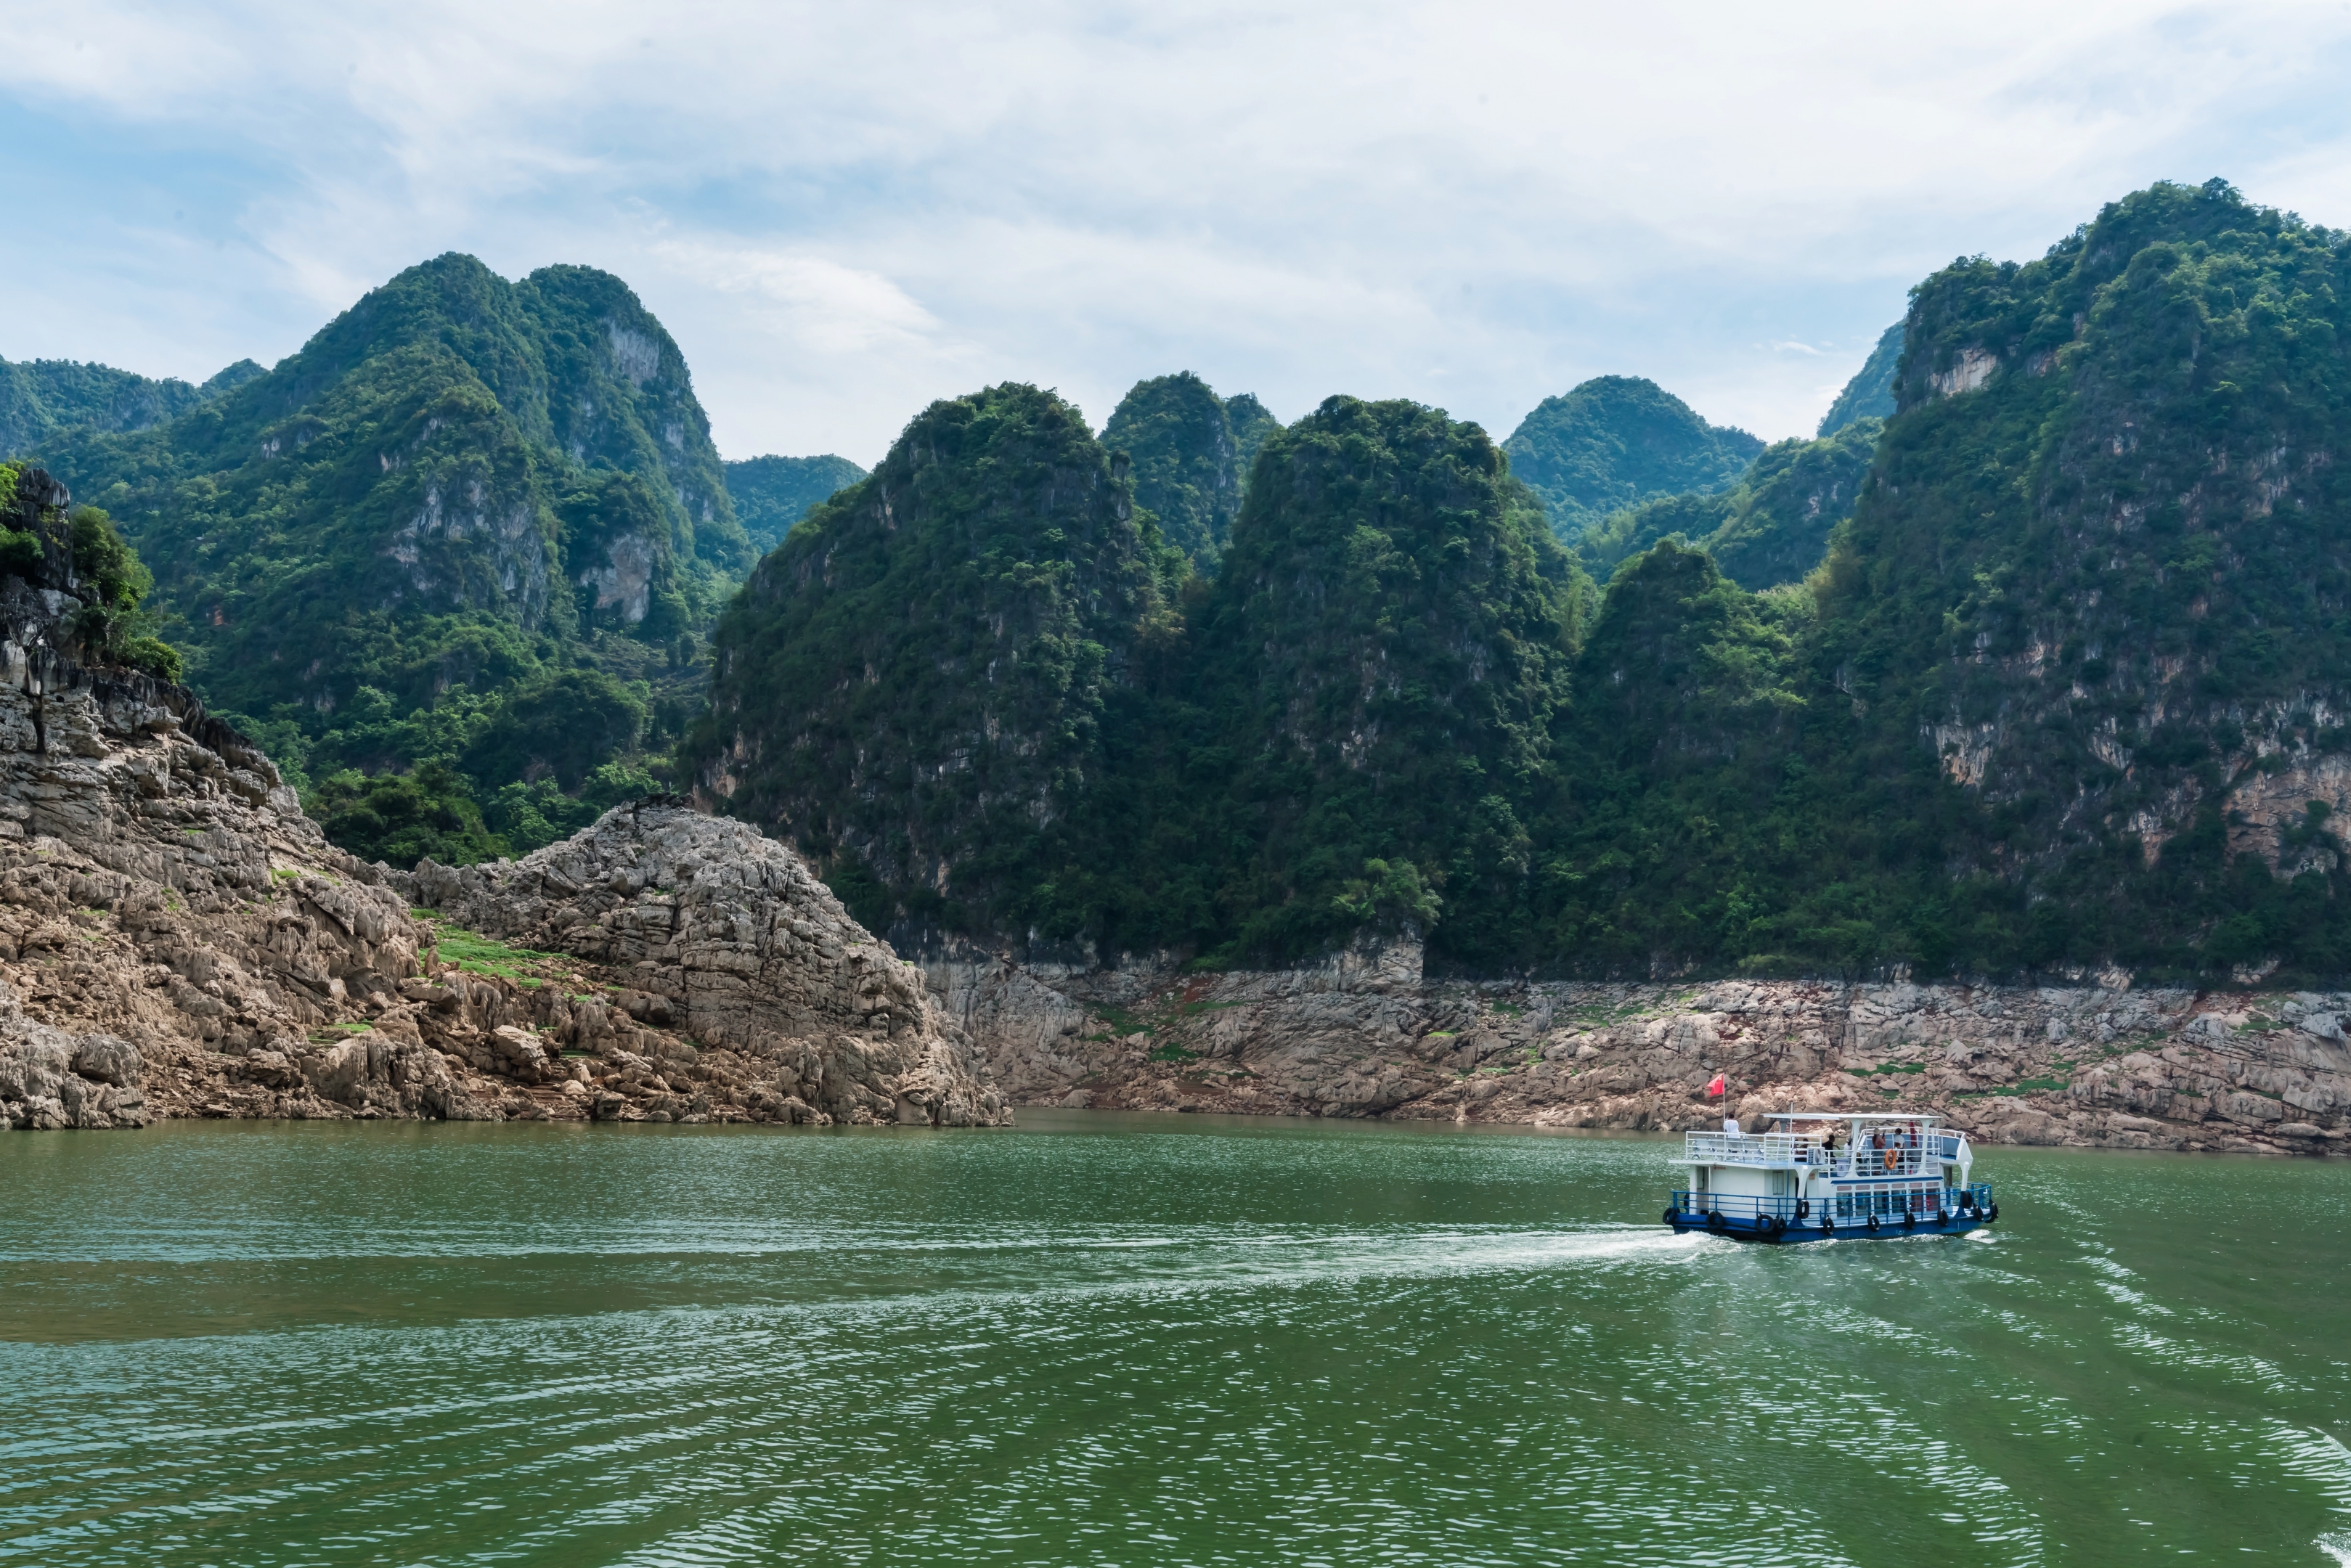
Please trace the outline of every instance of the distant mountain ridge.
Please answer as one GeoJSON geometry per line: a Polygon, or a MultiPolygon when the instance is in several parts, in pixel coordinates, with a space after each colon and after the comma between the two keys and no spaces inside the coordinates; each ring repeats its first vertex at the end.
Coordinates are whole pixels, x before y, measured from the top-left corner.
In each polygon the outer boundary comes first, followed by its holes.
{"type": "Polygon", "coordinates": [[[1604,578],[1622,562],[1676,535],[1710,553],[1724,573],[1752,592],[1801,580],[1824,559],[1833,531],[1850,515],[1871,465],[1883,422],[1867,416],[1842,426],[1826,439],[1782,441],[1767,448],[1727,492],[1665,497],[1614,515],[1583,534],[1576,551],[1594,575],[1604,578]]]}
{"type": "Polygon", "coordinates": [[[1102,444],[1132,463],[1134,499],[1150,512],[1165,538],[1202,571],[1214,571],[1242,502],[1255,454],[1279,424],[1254,396],[1243,393],[1229,401],[1221,398],[1197,375],[1188,371],[1139,382],[1117,405],[1102,434],[1102,444]]]}
{"type": "Polygon", "coordinates": [[[1544,399],[1501,444],[1515,476],[1541,497],[1557,537],[1571,545],[1588,528],[1611,514],[1665,496],[1715,493],[1731,486],[1763,448],[1764,442],[1741,429],[1712,426],[1680,400],[1645,378],[1604,376],[1584,382],[1562,395],[1544,399]]]}
{"type": "Polygon", "coordinates": [[[737,517],[754,550],[764,555],[812,507],[866,476],[868,471],[844,457],[826,455],[808,457],[766,455],[725,463],[726,484],[737,517]]]}
{"type": "Polygon", "coordinates": [[[227,367],[197,387],[172,377],[157,380],[100,364],[64,361],[0,361],[0,460],[30,453],[62,432],[79,430],[121,434],[152,428],[266,372],[248,358],[227,367]]]}

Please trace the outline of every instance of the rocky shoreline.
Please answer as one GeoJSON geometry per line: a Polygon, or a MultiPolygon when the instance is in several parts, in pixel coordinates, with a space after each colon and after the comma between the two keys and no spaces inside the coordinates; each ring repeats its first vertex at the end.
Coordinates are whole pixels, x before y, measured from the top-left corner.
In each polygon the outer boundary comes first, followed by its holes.
{"type": "Polygon", "coordinates": [[[940,948],[919,960],[945,1009],[973,1037],[1006,1096],[1019,1105],[1395,1118],[1650,1131],[1703,1124],[1722,1113],[1703,1089],[1718,1071],[1729,1076],[1731,1106],[1744,1118],[1791,1107],[1932,1111],[1987,1143],[2325,1155],[2351,1146],[2351,995],[2136,989],[2119,974],[2094,986],[2051,988],[1738,980],[1678,984],[1481,983],[1425,979],[1416,943],[1364,944],[1315,966],[1280,971],[1186,975],[1167,965],[1102,969],[940,948]]]}

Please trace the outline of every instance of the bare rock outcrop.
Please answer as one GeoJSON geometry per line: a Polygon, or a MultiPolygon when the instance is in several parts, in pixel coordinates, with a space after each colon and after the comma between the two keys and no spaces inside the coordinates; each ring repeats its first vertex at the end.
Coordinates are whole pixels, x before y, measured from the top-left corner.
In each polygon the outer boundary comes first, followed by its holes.
{"type": "Polygon", "coordinates": [[[622,810],[573,840],[516,864],[411,875],[360,863],[328,841],[265,757],[178,684],[76,661],[76,618],[86,605],[60,533],[66,491],[39,470],[20,470],[11,502],[48,549],[35,579],[0,572],[0,1130],[131,1127],[171,1116],[487,1119],[965,1124],[1008,1121],[1002,1100],[976,1079],[971,1049],[928,1005],[919,978],[858,926],[786,849],[670,805],[622,810]],[[413,903],[453,903],[483,930],[525,936],[537,951],[515,951],[411,911],[413,903]]]}
{"type": "Polygon", "coordinates": [[[1792,1106],[1933,1110],[1991,1143],[2304,1154],[2351,1152],[2351,995],[2134,989],[2126,975],[2058,988],[1756,981],[1670,984],[1478,983],[1426,980],[1415,942],[1360,945],[1318,964],[1283,970],[1189,976],[1163,962],[1105,967],[1031,963],[959,947],[925,956],[925,973],[941,1005],[967,1029],[1016,1104],[1459,1120],[1635,1130],[1683,1127],[1720,1114],[1704,1087],[1718,1071],[1729,1075],[1733,1107],[1747,1117],[1792,1106]]]}
{"type": "MultiPolygon", "coordinates": [[[[703,815],[684,800],[667,798],[618,808],[575,837],[516,862],[453,870],[428,862],[393,882],[455,925],[528,948],[560,950],[595,966],[620,987],[620,1011],[688,1035],[687,1052],[726,1054],[797,1119],[941,1125],[994,1124],[1010,1120],[1002,1097],[985,1082],[967,1036],[931,1003],[921,973],[858,925],[792,851],[741,823],[703,815]]],[[[596,1043],[611,1022],[611,1008],[590,1001],[552,1027],[560,1037],[596,1043]]]]}

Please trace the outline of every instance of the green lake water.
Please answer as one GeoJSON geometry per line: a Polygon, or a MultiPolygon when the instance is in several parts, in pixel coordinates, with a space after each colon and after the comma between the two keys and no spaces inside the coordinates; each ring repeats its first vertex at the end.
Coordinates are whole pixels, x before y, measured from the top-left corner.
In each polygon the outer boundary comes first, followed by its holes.
{"type": "Polygon", "coordinates": [[[305,1563],[2351,1563],[2351,1165],[1990,1149],[1978,1162],[2004,1215],[1991,1234],[1764,1249],[1663,1229],[1664,1142],[1322,1123],[1026,1113],[1019,1129],[944,1133],[587,1126],[214,1124],[0,1137],[0,1563],[266,1565],[305,1563]]]}

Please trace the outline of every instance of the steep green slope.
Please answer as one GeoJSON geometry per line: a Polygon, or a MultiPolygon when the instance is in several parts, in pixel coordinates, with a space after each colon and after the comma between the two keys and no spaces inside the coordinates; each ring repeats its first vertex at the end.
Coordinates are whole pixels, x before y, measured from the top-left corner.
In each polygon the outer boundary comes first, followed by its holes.
{"type": "Polygon", "coordinates": [[[1726,575],[1752,591],[1799,580],[1822,561],[1834,528],[1849,515],[1867,474],[1883,423],[1865,417],[1823,440],[1781,442],[1767,448],[1733,489],[1719,494],[1666,497],[1612,516],[1583,536],[1576,551],[1594,575],[1605,576],[1625,560],[1676,535],[1708,550],[1726,575]]]}
{"type": "Polygon", "coordinates": [[[846,458],[828,455],[810,457],[767,455],[724,464],[726,483],[738,519],[755,553],[765,555],[813,507],[866,476],[867,471],[846,458]]]}
{"type": "Polygon", "coordinates": [[[1493,923],[1531,873],[1524,816],[1556,787],[1559,759],[1552,741],[1589,583],[1552,539],[1539,508],[1485,432],[1416,403],[1334,398],[1266,442],[1213,597],[1200,616],[1186,695],[1220,720],[1221,755],[1236,767],[1224,828],[1249,848],[1220,894],[1229,954],[1298,954],[1366,925],[1411,921],[1443,932],[1439,948],[1474,955],[1494,942],[1493,923]]]}
{"type": "Polygon", "coordinates": [[[2244,201],[2217,180],[2200,188],[2159,185],[2116,204],[2040,260],[2021,266],[1966,261],[1931,277],[1915,292],[1896,420],[1887,427],[1877,476],[1828,565],[1818,666],[1871,707],[1867,758],[1925,747],[1983,810],[1963,849],[1976,866],[2024,890],[2052,918],[2012,939],[2011,958],[2088,962],[2110,954],[2168,968],[2269,958],[2341,974],[2351,893],[2327,816],[2349,804],[2351,733],[2338,717],[2351,702],[2351,487],[2334,458],[2351,436],[2351,241],[2244,201]]]}
{"type": "Polygon", "coordinates": [[[1660,497],[1718,492],[1734,484],[1764,445],[1741,429],[1710,426],[1687,405],[1646,380],[1609,375],[1585,382],[1564,395],[1545,399],[1502,444],[1515,475],[1541,497],[1558,537],[1568,543],[1610,514],[1660,497]]]}
{"type": "Polygon", "coordinates": [[[1160,545],[1078,412],[1050,392],[1009,384],[930,406],[910,424],[873,475],[819,507],[758,566],[717,628],[711,715],[695,743],[702,778],[732,811],[787,830],[864,917],[914,915],[965,925],[1006,921],[1012,890],[1055,861],[1066,817],[1101,766],[1100,720],[1109,693],[1146,653],[1181,559],[1160,545]]]}
{"type": "Polygon", "coordinates": [[[1860,419],[1889,419],[1896,410],[1894,385],[1905,342],[1904,323],[1898,322],[1885,330],[1860,371],[1849,381],[1821,422],[1817,434],[1822,438],[1833,436],[1860,419]]]}
{"type": "Polygon", "coordinates": [[[353,767],[378,773],[436,760],[459,767],[484,795],[503,798],[502,825],[526,840],[589,806],[557,797],[579,779],[567,719],[587,681],[603,707],[632,716],[594,728],[604,762],[629,763],[649,717],[654,740],[679,728],[695,694],[693,626],[705,621],[750,557],[677,346],[619,280],[588,268],[552,267],[510,285],[469,257],[448,256],[403,272],[339,317],[294,356],[149,432],[59,436],[46,455],[79,495],[107,506],[156,570],[156,601],[175,618],[193,685],[254,732],[298,777],[353,767]],[[549,737],[528,756],[486,739],[494,734],[549,737]]]}
{"type": "Polygon", "coordinates": [[[1834,435],[1811,442],[1786,441],[1767,448],[1740,485],[1729,517],[1703,543],[1726,575],[1752,591],[1800,580],[1823,560],[1833,531],[1852,511],[1869,470],[1883,425],[1879,419],[1865,417],[1840,428],[1834,435]]]}
{"type": "Polygon", "coordinates": [[[1684,679],[1669,693],[1640,683],[1675,662],[1656,640],[1620,662],[1602,658],[1621,605],[1669,565],[1690,584],[1646,616],[1684,638],[1717,591],[1669,545],[1619,570],[1586,657],[1608,671],[1578,685],[1577,722],[1590,724],[1620,690],[1636,695],[1584,747],[1632,734],[1640,749],[1621,769],[1581,772],[1571,809],[1535,833],[1561,849],[1562,896],[1529,912],[1541,946],[1573,965],[1763,968],[1912,963],[1932,972],[2085,971],[2116,963],[2146,977],[2317,981],[2351,972],[2351,860],[2332,828],[2351,791],[2351,501],[2331,459],[2351,431],[2351,368],[2345,363],[2351,240],[2246,203],[2220,183],[2138,192],[2031,264],[1959,263],[1916,290],[1896,412],[1851,519],[1835,535],[1805,607],[1783,596],[1786,647],[1747,636],[1712,662],[1769,675],[1778,719],[1684,679]],[[1673,713],[1677,693],[1693,693],[1698,722],[1649,742],[1643,716],[1673,713]],[[1737,766],[1702,767],[1712,736],[1738,741],[1737,766]]]}

